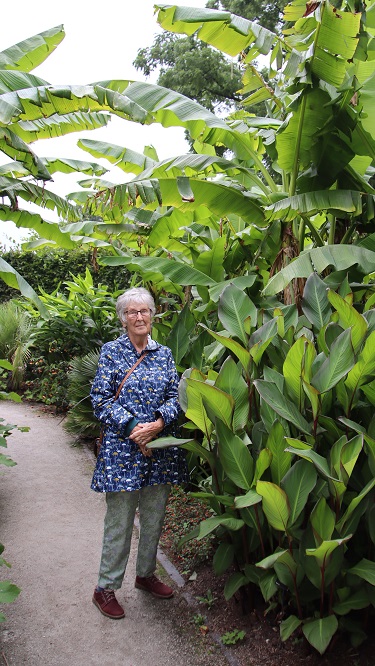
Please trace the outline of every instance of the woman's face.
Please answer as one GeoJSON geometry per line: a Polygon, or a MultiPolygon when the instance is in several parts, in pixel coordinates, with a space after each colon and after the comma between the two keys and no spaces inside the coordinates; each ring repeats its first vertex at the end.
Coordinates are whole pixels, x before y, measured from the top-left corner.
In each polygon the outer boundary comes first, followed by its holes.
{"type": "Polygon", "coordinates": [[[128,305],[125,311],[126,317],[126,326],[129,337],[136,336],[147,336],[151,330],[151,313],[149,307],[143,303],[138,303],[131,301],[128,305]]]}

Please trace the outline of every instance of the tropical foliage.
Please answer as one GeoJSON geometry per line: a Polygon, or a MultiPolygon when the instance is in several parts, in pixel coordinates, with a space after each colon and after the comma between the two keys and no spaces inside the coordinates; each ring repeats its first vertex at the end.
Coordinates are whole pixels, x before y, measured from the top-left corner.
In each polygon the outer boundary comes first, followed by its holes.
{"type": "MultiPolygon", "coordinates": [[[[24,119],[33,110],[31,121],[46,133],[49,117],[60,123],[59,113],[95,115],[113,111],[127,119],[186,128],[197,152],[160,161],[153,147],[138,153],[126,147],[82,139],[78,144],[95,158],[105,158],[124,172],[124,183],[114,186],[94,172],[66,202],[53,200],[67,224],[47,226],[15,208],[15,195],[52,206],[52,200],[19,174],[12,180],[6,175],[7,215],[44,235],[38,243],[87,243],[107,249],[103,264],[126,267],[134,276],[132,283],[144,283],[153,292],[159,309],[153,337],[169,344],[183,376],[181,395],[191,441],[183,445],[196,457],[202,492],[214,513],[194,534],[199,538],[215,530],[223,538],[213,562],[218,574],[236,567],[226,586],[227,597],[256,584],[272,607],[282,608],[281,637],[286,638],[298,630],[322,654],[338,629],[348,632],[354,645],[364,638],[359,611],[374,607],[374,429],[373,420],[374,344],[374,190],[371,183],[375,153],[373,113],[375,4],[294,1],[286,7],[282,35],[228,12],[158,5],[158,21],[169,32],[196,36],[232,57],[241,55],[244,71],[242,92],[248,105],[265,102],[268,116],[259,118],[244,110],[224,120],[185,96],[156,85],[119,80],[102,82],[78,89],[40,84],[0,95],[0,120],[19,130],[16,136],[28,141],[24,119]],[[261,54],[270,58],[267,83],[252,62],[261,54]]],[[[42,165],[25,148],[23,162],[34,177],[48,180],[42,165]]],[[[70,117],[69,127],[78,129],[70,117]]]]}
{"type": "MultiPolygon", "coordinates": [[[[118,294],[112,291],[105,285],[94,286],[91,274],[87,268],[85,277],[72,275],[70,280],[64,283],[66,293],[56,289],[51,295],[40,289],[40,299],[48,314],[48,318],[41,318],[38,309],[28,302],[22,304],[33,324],[32,335],[30,342],[32,352],[27,364],[23,391],[26,398],[36,400],[55,407],[59,410],[66,410],[70,403],[70,398],[68,390],[69,373],[74,358],[86,355],[89,349],[93,352],[101,347],[103,343],[118,336],[120,329],[115,313],[115,299],[118,294]]],[[[80,396],[78,400],[72,396],[73,406],[84,397],[87,399],[84,408],[86,412],[90,412],[90,423],[94,421],[88,395],[90,390],[86,390],[85,396],[80,396]]],[[[82,427],[75,433],[83,435],[82,427]]]]}
{"type": "Polygon", "coordinates": [[[306,639],[322,654],[338,628],[349,633],[354,644],[360,643],[364,636],[357,611],[375,603],[374,559],[375,555],[374,512],[375,460],[374,380],[375,358],[374,343],[375,310],[365,308],[362,314],[353,305],[353,296],[346,281],[337,293],[328,287],[315,273],[306,282],[300,316],[293,305],[261,310],[234,285],[228,285],[220,299],[219,316],[222,330],[208,331],[216,343],[228,351],[219,371],[190,369],[183,374],[180,398],[188,419],[187,428],[201,432],[201,437],[185,446],[206,462],[207,479],[196,496],[209,502],[213,514],[187,537],[201,539],[219,528],[223,538],[212,561],[217,574],[232,570],[225,587],[225,594],[228,599],[242,587],[259,586],[265,600],[282,608],[281,637],[285,639],[301,626],[306,639]]]}
{"type": "Polygon", "coordinates": [[[30,337],[31,325],[31,320],[27,313],[19,307],[12,300],[4,304],[0,304],[0,358],[8,360],[8,364],[7,368],[2,367],[2,372],[7,376],[7,389],[18,390],[23,379],[27,360],[30,355],[30,347],[31,341],[30,337]]]}

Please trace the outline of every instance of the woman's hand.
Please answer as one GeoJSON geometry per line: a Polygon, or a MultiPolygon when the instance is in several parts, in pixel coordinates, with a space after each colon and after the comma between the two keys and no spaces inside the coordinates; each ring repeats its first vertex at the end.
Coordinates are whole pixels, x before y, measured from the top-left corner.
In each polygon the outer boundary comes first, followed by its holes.
{"type": "Polygon", "coordinates": [[[148,457],[152,455],[152,452],[145,447],[150,442],[163,430],[164,426],[164,421],[162,417],[159,417],[156,421],[143,423],[138,423],[128,436],[139,446],[141,451],[144,455],[148,457]]]}

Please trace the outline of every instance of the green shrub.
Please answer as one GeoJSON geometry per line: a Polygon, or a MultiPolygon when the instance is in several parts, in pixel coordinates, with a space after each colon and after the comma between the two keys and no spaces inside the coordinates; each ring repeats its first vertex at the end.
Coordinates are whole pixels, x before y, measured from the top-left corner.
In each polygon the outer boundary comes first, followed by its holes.
{"type": "Polygon", "coordinates": [[[360,303],[355,304],[347,280],[342,282],[339,294],[329,288],[315,273],[307,279],[300,314],[296,306],[279,305],[258,311],[247,295],[229,284],[219,300],[219,318],[225,330],[210,333],[219,346],[226,349],[227,357],[218,372],[189,369],[182,379],[180,397],[189,420],[186,426],[202,432],[201,440],[185,446],[203,458],[209,468],[207,481],[198,496],[207,501],[214,515],[190,533],[190,538],[200,539],[215,531],[221,540],[213,559],[214,571],[219,574],[235,569],[226,582],[225,595],[228,600],[240,589],[257,585],[267,603],[282,614],[281,637],[285,640],[297,630],[322,654],[338,629],[349,635],[354,646],[365,638],[360,611],[366,608],[372,618],[375,598],[375,311],[360,303]]]}
{"type": "MultiPolygon", "coordinates": [[[[41,289],[45,292],[51,293],[58,289],[66,295],[70,289],[64,284],[72,274],[84,276],[87,269],[91,274],[94,286],[104,283],[108,285],[111,291],[125,290],[129,283],[129,273],[123,266],[120,270],[118,267],[104,266],[99,265],[94,254],[95,250],[88,250],[80,249],[70,250],[43,248],[36,251],[29,251],[25,252],[19,249],[11,249],[2,253],[0,248],[0,252],[2,259],[11,265],[37,292],[41,289]]],[[[0,280],[0,303],[19,297],[19,291],[10,287],[4,282],[0,280]]]]}

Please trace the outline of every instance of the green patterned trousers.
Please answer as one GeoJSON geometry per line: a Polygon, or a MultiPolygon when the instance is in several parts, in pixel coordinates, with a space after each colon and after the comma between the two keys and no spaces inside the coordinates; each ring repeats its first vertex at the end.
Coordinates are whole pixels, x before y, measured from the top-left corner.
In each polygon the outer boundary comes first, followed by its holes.
{"type": "Polygon", "coordinates": [[[162,485],[146,486],[133,492],[114,492],[106,493],[107,510],[104,522],[104,531],[102,552],[98,582],[99,587],[116,590],[121,587],[129,557],[135,514],[137,507],[139,508],[139,522],[140,528],[138,549],[136,565],[136,576],[147,577],[153,574],[156,568],[156,561],[157,549],[164,521],[166,505],[171,485],[162,485]]]}

